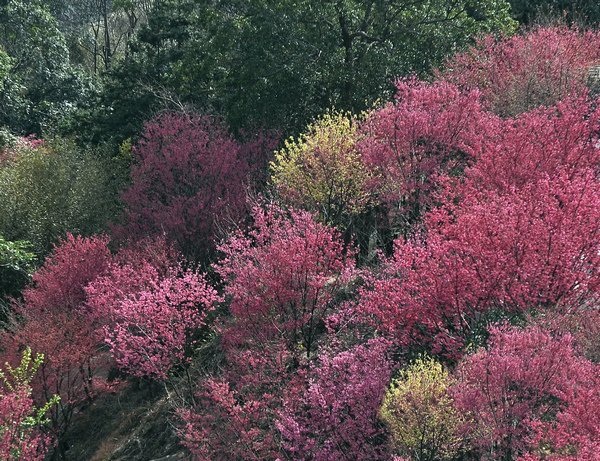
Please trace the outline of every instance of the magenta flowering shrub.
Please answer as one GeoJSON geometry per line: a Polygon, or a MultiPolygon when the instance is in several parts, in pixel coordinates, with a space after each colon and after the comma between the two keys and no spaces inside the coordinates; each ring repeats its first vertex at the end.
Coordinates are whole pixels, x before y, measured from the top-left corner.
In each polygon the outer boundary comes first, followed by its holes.
{"type": "Polygon", "coordinates": [[[111,265],[106,275],[98,278],[86,288],[88,304],[97,317],[102,319],[104,340],[108,345],[118,366],[133,376],[143,376],[164,380],[173,366],[185,360],[195,332],[205,326],[207,316],[221,299],[200,273],[190,269],[184,269],[181,261],[162,267],[146,255],[133,253],[111,265]]]}
{"type": "Polygon", "coordinates": [[[51,409],[50,414],[54,435],[62,435],[68,428],[74,411],[82,403],[91,399],[96,393],[94,382],[100,368],[105,367],[106,358],[100,353],[99,347],[102,342],[101,332],[96,323],[90,319],[86,299],[85,287],[108,269],[111,259],[107,237],[94,237],[86,238],[68,235],[54,250],[38,271],[34,274],[32,284],[24,290],[22,301],[15,301],[12,306],[16,315],[9,323],[8,330],[3,331],[0,340],[5,360],[14,363],[21,354],[22,347],[29,346],[35,354],[43,354],[45,358],[39,372],[32,381],[34,399],[45,399],[56,393],[60,398],[59,404],[51,409]]]}
{"type": "Polygon", "coordinates": [[[167,277],[160,279],[154,274],[150,275],[149,285],[147,289],[123,300],[114,307],[114,324],[105,329],[105,341],[109,345],[118,365],[134,376],[146,376],[164,379],[172,366],[184,360],[189,341],[195,331],[204,326],[207,314],[214,308],[214,303],[220,299],[214,290],[210,288],[200,274],[190,270],[186,271],[176,268],[171,271],[167,277]]]}
{"type": "Polygon", "coordinates": [[[600,111],[595,103],[582,97],[570,97],[549,108],[540,108],[502,122],[495,136],[487,141],[484,149],[471,169],[467,170],[464,188],[460,192],[463,196],[476,194],[480,191],[495,190],[501,193],[523,188],[532,183],[553,179],[560,174],[570,180],[594,172],[600,161],[600,151],[598,141],[598,127],[600,123],[600,111]]]}
{"type": "Polygon", "coordinates": [[[503,116],[513,116],[542,105],[551,105],[568,96],[579,95],[586,92],[590,65],[597,65],[600,58],[600,36],[597,31],[585,31],[564,27],[548,27],[535,29],[525,33],[506,38],[497,38],[491,35],[482,38],[470,49],[449,59],[439,77],[464,88],[477,88],[482,94],[486,107],[503,116]]]}
{"type": "Polygon", "coordinates": [[[85,312],[85,287],[97,277],[105,272],[112,258],[108,245],[109,241],[108,237],[102,236],[88,238],[67,234],[66,238],[58,245],[56,245],[51,256],[47,258],[43,265],[33,276],[32,285],[25,289],[23,293],[24,303],[23,309],[32,316],[39,316],[49,311],[63,310],[85,312]]]}
{"type": "Polygon", "coordinates": [[[571,336],[554,337],[544,330],[537,327],[529,327],[522,330],[505,327],[495,327],[490,330],[491,335],[488,347],[464,358],[454,373],[458,382],[452,389],[456,407],[471,421],[465,428],[465,434],[478,451],[480,459],[498,460],[511,459],[530,453],[525,459],[533,459],[544,452],[544,459],[587,459],[584,454],[600,442],[600,426],[592,415],[597,412],[600,395],[598,384],[600,370],[597,365],[577,356],[573,349],[571,336]],[[567,454],[575,455],[579,457],[560,457],[567,454]]]}
{"type": "Polygon", "coordinates": [[[218,248],[225,257],[214,267],[227,283],[225,293],[231,300],[229,308],[234,319],[227,335],[231,337],[238,335],[237,342],[251,341],[256,344],[276,338],[285,342],[288,350],[295,353],[300,351],[308,357],[314,350],[319,330],[324,330],[324,319],[332,310],[336,296],[350,282],[355,271],[353,249],[346,249],[337,231],[316,221],[309,212],[291,210],[289,214],[276,206],[270,206],[265,210],[256,207],[253,211],[254,227],[246,234],[238,233],[218,248]]]}
{"type": "Polygon", "coordinates": [[[381,404],[390,379],[392,365],[386,356],[387,342],[379,340],[372,340],[346,351],[335,353],[323,352],[318,359],[319,364],[310,370],[305,388],[300,395],[294,395],[285,401],[277,426],[283,440],[283,446],[287,455],[284,459],[323,461],[346,460],[368,460],[389,459],[384,431],[378,415],[381,404]]]}
{"type": "Polygon", "coordinates": [[[483,110],[478,90],[463,92],[453,85],[445,82],[426,83],[411,79],[398,81],[395,101],[370,113],[361,127],[362,137],[358,144],[363,160],[367,167],[375,170],[374,180],[382,198],[389,208],[393,219],[414,223],[431,204],[431,193],[437,189],[437,180],[440,175],[460,172],[481,153],[486,137],[493,135],[499,120],[483,110]]]}
{"type": "Polygon", "coordinates": [[[409,240],[398,239],[393,255],[385,264],[379,275],[363,293],[361,308],[366,315],[373,317],[383,330],[391,333],[401,345],[426,344],[434,353],[455,354],[489,313],[500,312],[508,316],[530,310],[551,309],[570,311],[592,304],[598,299],[600,268],[599,248],[600,222],[599,208],[600,186],[596,173],[599,157],[596,130],[598,109],[578,98],[553,109],[538,110],[502,124],[505,129],[487,144],[461,180],[444,179],[436,198],[440,204],[427,214],[423,221],[424,233],[409,240]]]}
{"type": "Polygon", "coordinates": [[[125,239],[163,235],[188,257],[194,259],[205,257],[214,247],[218,227],[225,228],[243,218],[246,212],[246,190],[255,168],[263,163],[264,151],[269,149],[273,143],[262,136],[243,145],[235,140],[220,121],[214,117],[189,114],[165,113],[148,122],[140,139],[133,149],[134,161],[131,176],[131,186],[122,195],[126,210],[125,222],[114,230],[125,239]]]}

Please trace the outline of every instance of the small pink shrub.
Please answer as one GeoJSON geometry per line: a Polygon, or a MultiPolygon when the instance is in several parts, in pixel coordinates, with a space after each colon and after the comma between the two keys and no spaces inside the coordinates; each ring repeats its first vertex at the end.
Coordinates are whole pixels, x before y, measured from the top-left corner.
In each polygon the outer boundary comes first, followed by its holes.
{"type": "Polygon", "coordinates": [[[14,362],[21,354],[22,347],[29,346],[35,353],[44,354],[45,359],[32,383],[34,398],[44,400],[55,394],[60,395],[60,403],[50,413],[55,433],[60,436],[68,428],[73,412],[78,405],[94,397],[93,380],[98,368],[105,359],[98,349],[102,339],[101,331],[96,323],[91,321],[85,302],[86,298],[85,287],[106,271],[111,260],[107,237],[76,237],[69,234],[54,250],[34,276],[32,284],[24,290],[22,302],[14,301],[13,306],[16,316],[12,319],[8,330],[2,333],[0,341],[7,361],[14,362]]]}
{"type": "Polygon", "coordinates": [[[277,427],[283,439],[283,445],[288,455],[285,459],[323,461],[350,460],[367,460],[388,459],[387,447],[383,428],[378,418],[378,413],[386,390],[390,380],[391,365],[386,356],[387,345],[385,341],[372,340],[362,345],[358,345],[347,351],[336,353],[322,353],[318,359],[319,365],[312,368],[309,374],[306,389],[299,395],[293,395],[285,401],[277,427]]]}
{"type": "Polygon", "coordinates": [[[598,366],[575,355],[570,335],[554,338],[547,332],[534,326],[522,330],[504,327],[491,328],[489,347],[464,358],[454,373],[458,382],[452,390],[457,408],[472,420],[465,430],[483,459],[511,459],[529,452],[536,453],[542,439],[556,453],[569,446],[588,450],[590,444],[599,442],[599,426],[591,415],[596,412],[600,396],[597,385],[599,373],[598,366]]]}
{"type": "Polygon", "coordinates": [[[282,209],[273,206],[263,210],[255,208],[253,212],[254,228],[247,234],[238,233],[218,248],[225,257],[214,267],[227,283],[224,294],[231,298],[230,309],[234,323],[229,330],[229,338],[238,335],[237,341],[251,341],[258,346],[262,340],[268,342],[275,338],[281,338],[290,352],[302,350],[308,357],[314,349],[319,330],[324,329],[324,319],[332,309],[335,297],[351,279],[354,272],[353,250],[345,248],[337,231],[317,222],[311,214],[303,211],[291,211],[288,217],[282,209]]]}
{"type": "Polygon", "coordinates": [[[402,80],[397,83],[396,101],[370,113],[361,127],[362,137],[358,144],[363,160],[368,167],[375,170],[375,182],[391,212],[396,208],[397,217],[414,223],[431,204],[431,193],[437,189],[437,176],[461,171],[480,155],[486,136],[493,135],[498,122],[496,118],[482,109],[479,91],[462,92],[454,85],[444,82],[426,83],[415,80],[402,80]]]}
{"type": "Polygon", "coordinates": [[[197,330],[206,325],[206,317],[221,299],[200,273],[183,267],[181,261],[165,267],[164,255],[158,254],[158,259],[141,252],[136,260],[134,252],[111,265],[106,275],[98,278],[85,289],[88,295],[88,305],[96,317],[102,319],[104,340],[109,346],[118,366],[135,376],[144,376],[165,380],[170,369],[176,364],[185,360],[188,349],[197,330]]]}

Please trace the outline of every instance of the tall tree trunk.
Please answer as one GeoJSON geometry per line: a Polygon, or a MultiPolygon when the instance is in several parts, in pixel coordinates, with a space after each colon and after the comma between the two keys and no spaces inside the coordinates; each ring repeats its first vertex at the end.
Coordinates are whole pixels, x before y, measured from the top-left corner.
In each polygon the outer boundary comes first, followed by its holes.
{"type": "Polygon", "coordinates": [[[344,63],[343,80],[341,89],[340,100],[341,105],[344,110],[353,110],[354,74],[354,60],[353,37],[349,29],[348,21],[343,11],[343,6],[338,4],[338,17],[340,28],[342,43],[344,50],[344,63]]]}
{"type": "Polygon", "coordinates": [[[111,45],[110,32],[108,21],[108,17],[109,13],[108,8],[108,0],[103,0],[102,5],[102,13],[104,25],[104,54],[105,70],[108,70],[110,67],[112,55],[111,45]]]}

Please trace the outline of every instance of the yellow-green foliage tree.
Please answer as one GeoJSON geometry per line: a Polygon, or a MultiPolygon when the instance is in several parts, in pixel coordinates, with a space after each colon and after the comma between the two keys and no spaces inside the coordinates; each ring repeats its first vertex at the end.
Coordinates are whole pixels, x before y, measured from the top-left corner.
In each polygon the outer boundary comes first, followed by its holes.
{"type": "Polygon", "coordinates": [[[399,377],[393,381],[386,395],[379,415],[389,429],[393,449],[399,455],[415,461],[437,461],[451,459],[461,450],[461,439],[459,435],[459,428],[462,423],[461,417],[454,407],[452,399],[448,393],[450,379],[447,372],[440,363],[431,358],[419,358],[400,373],[399,377]]]}
{"type": "Polygon", "coordinates": [[[6,152],[0,160],[0,233],[6,240],[13,241],[25,240],[31,242],[31,250],[39,257],[46,255],[55,243],[67,233],[90,235],[104,230],[108,222],[113,219],[120,209],[118,195],[127,170],[126,163],[118,158],[113,160],[100,148],[94,150],[82,149],[73,142],[65,139],[53,139],[48,141],[24,141],[6,152]]]}
{"type": "Polygon", "coordinates": [[[277,152],[271,166],[272,182],[283,200],[288,204],[318,213],[324,222],[346,228],[351,225],[354,218],[373,204],[374,194],[371,186],[373,173],[364,166],[357,148],[358,135],[358,121],[356,117],[342,113],[332,113],[324,116],[308,127],[307,131],[296,139],[287,140],[283,148],[277,152]]]}

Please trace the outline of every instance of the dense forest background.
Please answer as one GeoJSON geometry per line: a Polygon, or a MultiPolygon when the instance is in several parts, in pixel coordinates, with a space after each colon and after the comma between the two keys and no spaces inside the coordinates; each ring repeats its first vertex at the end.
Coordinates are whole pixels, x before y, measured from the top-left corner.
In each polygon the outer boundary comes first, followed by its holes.
{"type": "Polygon", "coordinates": [[[482,33],[512,34],[520,24],[526,25],[555,20],[584,25],[597,23],[600,9],[594,2],[576,1],[360,1],[290,2],[147,0],[84,0],[76,2],[35,0],[26,2],[4,1],[0,13],[3,26],[0,36],[0,76],[2,80],[1,126],[9,134],[43,137],[62,135],[73,136],[81,143],[119,142],[139,134],[143,122],[164,109],[186,109],[221,115],[233,130],[275,129],[287,136],[301,132],[312,119],[330,109],[361,111],[392,95],[394,78],[413,74],[425,77],[443,63],[444,58],[472,43],[473,38],[482,33]]]}
{"type": "Polygon", "coordinates": [[[600,311],[600,179],[600,3],[581,0],[0,0],[0,364],[0,460],[178,460],[594,461],[600,459],[600,311]]]}

